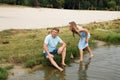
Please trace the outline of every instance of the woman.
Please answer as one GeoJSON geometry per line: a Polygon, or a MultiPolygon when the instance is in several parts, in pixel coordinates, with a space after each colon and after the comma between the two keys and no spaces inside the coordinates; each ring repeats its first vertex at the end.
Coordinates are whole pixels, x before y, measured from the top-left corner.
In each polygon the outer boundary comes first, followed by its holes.
{"type": "Polygon", "coordinates": [[[75,34],[79,35],[81,37],[79,41],[78,45],[80,56],[80,62],[84,61],[83,60],[83,49],[87,48],[87,49],[89,53],[90,59],[93,55],[92,52],[88,44],[88,41],[90,37],[90,34],[87,29],[83,28],[79,26],[73,21],[74,22],[69,22],[69,28],[72,32],[73,33],[73,37],[75,37],[75,34]]]}

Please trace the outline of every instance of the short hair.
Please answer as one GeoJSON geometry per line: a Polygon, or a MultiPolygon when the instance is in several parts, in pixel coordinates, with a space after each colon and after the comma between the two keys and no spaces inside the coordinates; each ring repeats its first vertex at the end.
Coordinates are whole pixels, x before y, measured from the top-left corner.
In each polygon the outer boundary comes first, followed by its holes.
{"type": "Polygon", "coordinates": [[[59,32],[59,29],[57,28],[53,28],[52,31],[54,30],[59,32]]]}

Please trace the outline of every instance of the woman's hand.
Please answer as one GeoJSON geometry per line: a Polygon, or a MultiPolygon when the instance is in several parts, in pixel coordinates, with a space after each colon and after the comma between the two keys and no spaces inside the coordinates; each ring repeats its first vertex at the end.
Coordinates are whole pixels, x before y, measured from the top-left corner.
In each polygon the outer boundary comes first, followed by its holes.
{"type": "Polygon", "coordinates": [[[86,39],[85,42],[88,43],[88,39],[86,39]]]}

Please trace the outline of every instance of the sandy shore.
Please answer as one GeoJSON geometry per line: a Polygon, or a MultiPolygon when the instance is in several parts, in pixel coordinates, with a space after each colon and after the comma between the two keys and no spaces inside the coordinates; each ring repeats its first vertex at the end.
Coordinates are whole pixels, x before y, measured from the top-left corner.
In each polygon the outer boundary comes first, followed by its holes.
{"type": "Polygon", "coordinates": [[[6,7],[2,6],[1,8],[0,6],[0,30],[11,29],[31,29],[44,28],[48,27],[63,26],[68,24],[68,22],[73,21],[75,21],[80,24],[84,24],[96,21],[97,22],[106,21],[116,19],[120,19],[120,11],[96,11],[80,10],[72,10],[56,9],[41,8],[37,8],[21,7],[6,7]]]}

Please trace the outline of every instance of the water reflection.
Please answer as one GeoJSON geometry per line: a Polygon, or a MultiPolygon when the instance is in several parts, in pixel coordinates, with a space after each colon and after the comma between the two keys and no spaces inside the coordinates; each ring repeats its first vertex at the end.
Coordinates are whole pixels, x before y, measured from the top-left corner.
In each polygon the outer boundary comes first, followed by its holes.
{"type": "Polygon", "coordinates": [[[14,76],[8,78],[8,80],[120,80],[120,45],[118,46],[114,46],[110,45],[112,46],[102,46],[93,50],[94,56],[92,59],[93,60],[89,59],[88,60],[88,55],[84,55],[84,60],[81,64],[80,62],[79,64],[73,61],[70,65],[65,67],[65,72],[59,72],[57,69],[50,66],[46,67],[47,66],[43,66],[45,67],[39,70],[29,74],[25,74],[17,76],[14,75],[14,76]]]}
{"type": "Polygon", "coordinates": [[[87,71],[89,67],[90,61],[91,63],[91,59],[90,57],[84,65],[83,66],[83,62],[81,62],[79,66],[79,70],[78,74],[79,76],[79,80],[88,80],[87,77],[87,71]]]}
{"type": "Polygon", "coordinates": [[[44,76],[45,74],[44,79],[45,80],[65,80],[65,76],[64,78],[65,75],[65,72],[59,72],[58,70],[48,67],[50,68],[47,67],[44,71],[44,76]]]}

